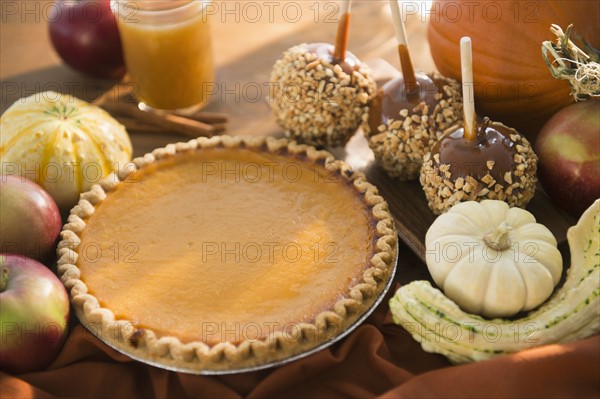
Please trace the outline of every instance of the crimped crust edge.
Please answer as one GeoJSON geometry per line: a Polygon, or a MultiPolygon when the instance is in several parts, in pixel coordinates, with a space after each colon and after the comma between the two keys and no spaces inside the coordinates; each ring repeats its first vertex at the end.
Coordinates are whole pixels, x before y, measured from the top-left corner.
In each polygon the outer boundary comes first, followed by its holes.
{"type": "Polygon", "coordinates": [[[246,137],[225,135],[191,140],[186,143],[170,144],[135,159],[93,186],[89,191],[81,194],[79,202],[73,209],[60,235],[61,239],[57,247],[59,277],[69,292],[75,312],[82,323],[96,335],[113,347],[137,358],[169,368],[184,369],[191,372],[212,371],[250,367],[278,361],[314,348],[332,339],[354,323],[375,301],[391,277],[397,253],[397,233],[386,202],[378,193],[377,188],[368,182],[363,174],[355,171],[347,164],[334,158],[329,152],[292,141],[270,137],[246,137]],[[76,264],[79,256],[76,250],[81,241],[80,236],[86,225],[85,220],[93,214],[94,210],[119,183],[146,165],[181,152],[218,147],[230,148],[240,147],[262,149],[268,152],[284,150],[293,155],[305,155],[311,162],[321,162],[339,172],[340,176],[352,181],[356,192],[362,194],[365,202],[371,209],[371,215],[375,224],[375,249],[368,267],[363,273],[361,282],[350,288],[349,293],[335,303],[333,307],[317,315],[313,323],[300,323],[290,332],[274,331],[264,340],[246,340],[237,345],[227,342],[222,342],[211,347],[199,341],[184,344],[174,337],[157,337],[153,331],[146,329],[138,329],[132,321],[117,320],[111,310],[102,307],[94,296],[89,294],[86,284],[81,280],[80,271],[76,264]]]}

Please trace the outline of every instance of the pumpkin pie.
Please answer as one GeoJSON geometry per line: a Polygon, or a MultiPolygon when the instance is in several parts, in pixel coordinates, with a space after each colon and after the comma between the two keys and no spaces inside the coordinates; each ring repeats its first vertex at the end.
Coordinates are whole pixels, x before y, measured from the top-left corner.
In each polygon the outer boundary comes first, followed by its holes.
{"type": "Polygon", "coordinates": [[[196,372],[250,368],[270,364],[314,349],[341,335],[372,307],[386,288],[395,266],[398,238],[386,203],[363,175],[324,151],[279,138],[218,136],[165,146],[124,165],[85,193],[74,207],[62,232],[58,250],[58,270],[80,321],[109,345],[137,359],[168,368],[196,372]]]}

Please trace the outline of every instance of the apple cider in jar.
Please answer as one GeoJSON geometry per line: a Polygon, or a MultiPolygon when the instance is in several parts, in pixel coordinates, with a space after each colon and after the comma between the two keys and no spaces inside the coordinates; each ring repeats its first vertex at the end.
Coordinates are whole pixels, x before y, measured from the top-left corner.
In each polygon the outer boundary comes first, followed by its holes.
{"type": "Polygon", "coordinates": [[[208,15],[205,10],[209,0],[172,0],[168,1],[146,0],[113,0],[113,9],[116,13],[122,42],[125,61],[129,76],[135,86],[137,99],[146,107],[162,110],[194,111],[203,107],[209,99],[208,93],[215,79],[208,15]]]}

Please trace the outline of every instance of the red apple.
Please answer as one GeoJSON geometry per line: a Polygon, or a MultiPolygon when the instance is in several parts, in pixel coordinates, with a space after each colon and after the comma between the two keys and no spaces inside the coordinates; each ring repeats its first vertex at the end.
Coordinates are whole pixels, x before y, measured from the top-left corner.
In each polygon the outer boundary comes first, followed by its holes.
{"type": "Polygon", "coordinates": [[[96,77],[113,79],[120,78],[125,75],[125,68],[120,37],[118,30],[115,16],[110,7],[110,0],[57,0],[53,8],[49,20],[50,38],[55,49],[62,59],[73,68],[96,77]]]}
{"type": "Polygon", "coordinates": [[[559,206],[575,217],[579,217],[596,199],[600,198],[600,100],[589,100],[571,105],[556,113],[545,125],[538,136],[535,147],[535,151],[539,158],[538,175],[544,189],[552,200],[559,206]]]}
{"type": "Polygon", "coordinates": [[[12,373],[25,373],[44,369],[53,361],[61,348],[68,331],[67,325],[69,316],[69,299],[63,284],[48,268],[36,261],[22,256],[6,254],[0,254],[0,370],[12,373]]]}
{"type": "Polygon", "coordinates": [[[54,259],[56,242],[61,229],[62,221],[58,206],[48,193],[35,183],[21,176],[5,175],[0,175],[0,252],[21,254],[40,261],[48,263],[54,259]]]}

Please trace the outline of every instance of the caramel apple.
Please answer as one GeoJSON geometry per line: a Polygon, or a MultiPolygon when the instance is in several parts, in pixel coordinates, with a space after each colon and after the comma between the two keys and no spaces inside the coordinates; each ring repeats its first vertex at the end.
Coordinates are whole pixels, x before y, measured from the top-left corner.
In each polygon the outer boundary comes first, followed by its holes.
{"type": "Polygon", "coordinates": [[[441,136],[445,130],[461,119],[462,111],[462,101],[458,82],[435,73],[426,74],[414,71],[407,43],[403,20],[397,0],[389,0],[395,27],[402,75],[388,82],[378,91],[370,110],[368,140],[377,160],[389,175],[404,181],[417,179],[423,162],[423,157],[441,136]]]}
{"type": "Polygon", "coordinates": [[[442,214],[458,202],[474,200],[493,199],[505,201],[511,206],[525,207],[534,195],[536,183],[537,157],[527,139],[515,130],[498,122],[492,122],[487,117],[478,123],[475,113],[474,102],[471,51],[471,43],[469,38],[462,38],[461,43],[461,54],[464,106],[464,123],[448,129],[443,136],[433,147],[430,153],[425,156],[420,178],[430,209],[436,214],[442,214]]]}
{"type": "Polygon", "coordinates": [[[376,93],[376,84],[370,69],[351,53],[346,51],[350,13],[350,0],[342,3],[342,16],[339,23],[335,46],[327,43],[300,44],[285,51],[282,57],[274,65],[270,79],[272,85],[270,103],[277,122],[291,138],[313,145],[332,146],[343,146],[360,126],[367,123],[369,106],[376,93]]]}

